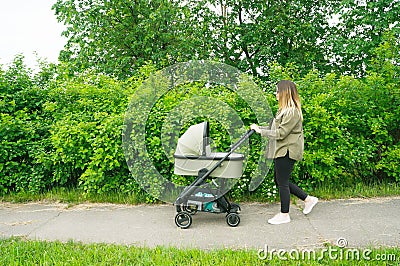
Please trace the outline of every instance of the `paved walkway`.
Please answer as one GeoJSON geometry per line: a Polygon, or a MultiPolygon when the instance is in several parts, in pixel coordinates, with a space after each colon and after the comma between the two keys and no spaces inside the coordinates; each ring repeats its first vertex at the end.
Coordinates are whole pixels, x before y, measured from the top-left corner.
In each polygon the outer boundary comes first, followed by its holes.
{"type": "Polygon", "coordinates": [[[279,211],[279,204],[263,204],[259,203],[241,204],[241,224],[237,227],[229,227],[226,223],[224,214],[199,213],[194,216],[192,226],[187,229],[180,229],[174,224],[175,208],[171,205],[142,205],[138,206],[103,204],[82,204],[70,207],[66,204],[54,204],[38,203],[20,204],[0,203],[0,237],[23,236],[31,239],[67,241],[72,240],[87,243],[94,242],[113,243],[152,247],[160,245],[167,246],[209,249],[221,248],[242,249],[250,248],[259,249],[266,247],[278,249],[304,248],[308,249],[322,247],[325,243],[335,244],[339,238],[343,243],[347,242],[349,247],[394,246],[400,247],[400,196],[389,198],[357,199],[326,201],[320,201],[312,212],[306,216],[301,213],[301,206],[291,205],[291,223],[280,225],[269,225],[266,220],[279,211]]]}

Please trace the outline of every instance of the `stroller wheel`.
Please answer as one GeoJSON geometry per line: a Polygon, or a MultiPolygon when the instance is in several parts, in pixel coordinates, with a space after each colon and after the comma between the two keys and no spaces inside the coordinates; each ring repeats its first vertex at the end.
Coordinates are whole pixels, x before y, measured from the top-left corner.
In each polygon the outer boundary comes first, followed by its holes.
{"type": "Polygon", "coordinates": [[[183,229],[189,228],[192,222],[192,218],[190,214],[184,211],[183,212],[179,212],[175,217],[175,222],[177,226],[183,229]]]}
{"type": "Polygon", "coordinates": [[[240,218],[238,214],[234,213],[229,213],[226,217],[226,221],[228,225],[232,227],[236,227],[240,222],[240,218]]]}

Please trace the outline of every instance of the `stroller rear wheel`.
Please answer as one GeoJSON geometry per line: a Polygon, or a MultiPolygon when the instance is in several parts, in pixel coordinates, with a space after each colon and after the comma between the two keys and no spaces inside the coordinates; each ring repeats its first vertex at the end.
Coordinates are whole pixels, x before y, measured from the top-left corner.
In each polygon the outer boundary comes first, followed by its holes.
{"type": "Polygon", "coordinates": [[[189,228],[192,223],[192,219],[191,215],[187,212],[183,211],[176,214],[175,218],[175,222],[177,226],[183,229],[189,228]]]}
{"type": "Polygon", "coordinates": [[[234,227],[238,226],[240,222],[240,218],[238,214],[234,213],[229,213],[226,217],[226,221],[229,226],[234,227]]]}

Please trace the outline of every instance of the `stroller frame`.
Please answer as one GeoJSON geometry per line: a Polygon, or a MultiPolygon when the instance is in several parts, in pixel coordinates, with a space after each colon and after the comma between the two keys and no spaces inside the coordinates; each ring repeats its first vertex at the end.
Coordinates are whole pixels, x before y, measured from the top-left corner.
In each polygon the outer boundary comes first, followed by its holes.
{"type": "Polygon", "coordinates": [[[225,195],[218,197],[215,195],[220,195],[221,191],[213,179],[212,181],[217,187],[217,189],[206,188],[201,186],[207,185],[207,179],[212,179],[211,174],[227,160],[232,153],[247,139],[254,133],[254,130],[250,130],[238,140],[220,160],[209,169],[205,168],[199,170],[196,179],[180,193],[174,204],[176,208],[177,213],[175,217],[175,224],[179,227],[183,229],[189,228],[192,223],[192,215],[196,215],[197,211],[216,213],[226,213],[226,221],[229,226],[234,227],[238,226],[240,222],[239,212],[242,210],[238,204],[229,202],[225,195]]]}

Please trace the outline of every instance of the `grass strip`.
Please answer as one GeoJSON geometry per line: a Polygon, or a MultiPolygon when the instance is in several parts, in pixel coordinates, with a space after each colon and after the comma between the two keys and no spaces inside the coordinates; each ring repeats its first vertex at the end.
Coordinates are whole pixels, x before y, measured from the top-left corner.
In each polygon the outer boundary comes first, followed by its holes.
{"type": "Polygon", "coordinates": [[[234,266],[241,265],[353,265],[397,265],[400,261],[400,249],[390,247],[358,250],[358,257],[355,250],[335,248],[336,253],[325,251],[319,250],[314,253],[307,252],[304,256],[299,252],[292,251],[278,255],[278,253],[268,256],[258,250],[230,250],[226,249],[216,250],[182,249],[171,247],[160,247],[150,248],[110,244],[86,244],[70,241],[65,243],[30,240],[19,238],[0,239],[0,265],[230,265],[234,266]]]}

